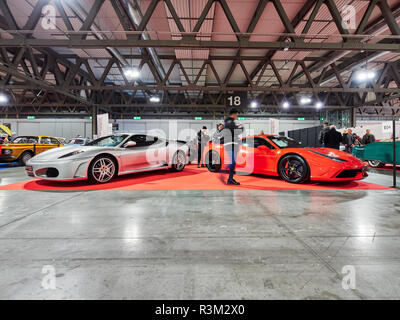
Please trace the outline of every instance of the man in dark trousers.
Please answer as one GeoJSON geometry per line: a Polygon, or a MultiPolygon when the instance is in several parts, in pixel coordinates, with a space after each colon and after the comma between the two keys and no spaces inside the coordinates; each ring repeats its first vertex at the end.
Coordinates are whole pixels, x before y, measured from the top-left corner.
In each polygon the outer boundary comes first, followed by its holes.
{"type": "Polygon", "coordinates": [[[333,125],[332,124],[329,131],[325,133],[324,143],[326,148],[330,148],[339,150],[340,149],[340,145],[342,142],[342,137],[341,133],[337,131],[335,126],[333,125]]]}
{"type": "Polygon", "coordinates": [[[237,125],[235,121],[237,120],[238,116],[238,110],[234,108],[230,110],[229,115],[225,120],[223,132],[224,140],[224,147],[226,152],[229,157],[229,166],[228,164],[229,172],[229,177],[227,183],[229,185],[240,185],[240,183],[234,180],[233,176],[234,174],[236,163],[237,154],[239,150],[239,146],[240,142],[239,136],[243,131],[243,125],[237,125]]]}
{"type": "Polygon", "coordinates": [[[197,133],[198,149],[198,163],[197,167],[204,167],[203,158],[203,152],[205,147],[209,141],[210,139],[207,132],[207,127],[205,126],[203,126],[201,130],[197,133]]]}

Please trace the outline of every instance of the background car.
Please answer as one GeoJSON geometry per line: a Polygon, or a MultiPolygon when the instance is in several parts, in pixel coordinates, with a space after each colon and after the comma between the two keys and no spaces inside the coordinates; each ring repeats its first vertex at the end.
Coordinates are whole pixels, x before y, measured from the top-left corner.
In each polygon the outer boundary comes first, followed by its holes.
{"type": "Polygon", "coordinates": [[[70,145],[87,145],[90,141],[91,143],[91,139],[87,138],[72,138],[74,139],[70,139],[67,144],[70,145]]]}
{"type": "Polygon", "coordinates": [[[59,147],[62,147],[63,145],[57,138],[45,136],[18,136],[13,139],[11,143],[0,145],[0,162],[10,162],[19,161],[20,165],[25,165],[29,159],[36,155],[48,150],[59,147]]]}
{"type": "MultiPolygon", "coordinates": [[[[288,182],[295,183],[303,183],[309,180],[316,181],[343,181],[360,180],[367,176],[366,167],[362,161],[353,156],[338,150],[326,148],[305,148],[299,143],[292,139],[280,136],[266,135],[259,135],[243,138],[238,152],[236,170],[251,173],[278,176],[288,182]]],[[[215,144],[211,144],[206,147],[204,154],[204,160],[209,170],[213,172],[221,171],[230,161],[223,145],[215,144]]]]}
{"type": "Polygon", "coordinates": [[[104,183],[108,182],[116,176],[133,173],[140,172],[163,169],[172,169],[176,171],[182,171],[185,167],[187,160],[188,148],[186,143],[182,142],[162,139],[157,137],[140,134],[116,134],[97,139],[85,146],[71,146],[67,148],[52,150],[41,154],[31,159],[28,163],[26,169],[28,175],[34,177],[49,180],[69,181],[78,180],[88,180],[94,183],[104,183]]]}
{"type": "MultiPolygon", "coordinates": [[[[355,146],[353,150],[353,154],[358,158],[368,162],[369,165],[374,168],[381,168],[388,164],[393,164],[393,143],[390,138],[386,140],[383,140],[363,146],[355,146]]],[[[400,164],[400,142],[399,138],[396,142],[396,156],[397,164],[400,164]]]]}

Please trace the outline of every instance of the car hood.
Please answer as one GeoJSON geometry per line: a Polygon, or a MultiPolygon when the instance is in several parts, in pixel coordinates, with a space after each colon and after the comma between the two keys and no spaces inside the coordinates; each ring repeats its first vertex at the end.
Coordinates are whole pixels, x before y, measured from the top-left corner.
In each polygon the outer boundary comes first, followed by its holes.
{"type": "Polygon", "coordinates": [[[326,148],[305,148],[305,150],[318,152],[318,153],[333,157],[342,159],[343,160],[350,161],[355,159],[360,160],[354,156],[350,154],[336,149],[326,148]]]}
{"type": "MultiPolygon", "coordinates": [[[[46,161],[59,159],[60,157],[73,152],[78,151],[85,151],[77,156],[82,157],[90,157],[104,151],[113,151],[117,148],[109,147],[84,146],[68,146],[64,147],[54,148],[49,150],[41,153],[37,155],[32,159],[40,161],[46,161]]],[[[68,157],[64,159],[70,159],[68,157]]]]}

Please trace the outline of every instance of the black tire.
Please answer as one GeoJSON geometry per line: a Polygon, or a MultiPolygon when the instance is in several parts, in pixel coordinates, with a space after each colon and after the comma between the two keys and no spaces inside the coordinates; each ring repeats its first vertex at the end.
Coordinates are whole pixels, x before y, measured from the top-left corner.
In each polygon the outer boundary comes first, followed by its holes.
{"type": "Polygon", "coordinates": [[[206,162],[206,165],[207,169],[211,172],[218,172],[220,171],[222,166],[221,161],[220,155],[215,151],[208,151],[205,158],[206,162]]]}
{"type": "Polygon", "coordinates": [[[368,163],[370,167],[375,168],[383,168],[385,165],[385,163],[378,160],[369,160],[368,163]]]}
{"type": "Polygon", "coordinates": [[[88,179],[91,183],[102,184],[106,183],[112,180],[117,174],[118,170],[116,161],[110,156],[105,155],[103,156],[99,156],[92,160],[91,164],[89,165],[88,174],[88,179]]]}
{"type": "Polygon", "coordinates": [[[278,172],[281,178],[290,183],[294,183],[299,184],[304,183],[309,180],[310,176],[310,170],[308,165],[305,159],[298,155],[294,154],[290,154],[283,157],[280,161],[278,167],[278,172]]]}
{"type": "Polygon", "coordinates": [[[24,152],[23,152],[21,156],[20,156],[18,160],[20,164],[21,165],[25,166],[27,165],[27,161],[31,159],[34,156],[32,152],[26,151],[24,152]]]}
{"type": "Polygon", "coordinates": [[[179,172],[184,170],[186,163],[186,158],[185,153],[181,151],[177,151],[174,155],[172,161],[171,170],[175,172],[179,172]]]}

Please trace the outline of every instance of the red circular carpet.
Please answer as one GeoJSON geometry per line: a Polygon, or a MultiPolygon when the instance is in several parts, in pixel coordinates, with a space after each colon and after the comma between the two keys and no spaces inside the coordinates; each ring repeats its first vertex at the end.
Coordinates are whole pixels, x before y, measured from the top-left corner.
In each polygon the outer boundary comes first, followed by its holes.
{"type": "Polygon", "coordinates": [[[116,178],[111,182],[103,185],[91,184],[87,182],[50,182],[42,180],[30,180],[7,185],[0,187],[0,190],[108,190],[319,190],[342,189],[375,190],[391,189],[383,186],[362,181],[331,183],[332,182],[301,184],[302,185],[288,183],[278,178],[265,176],[245,175],[237,175],[235,179],[242,183],[240,186],[225,185],[227,174],[211,173],[205,168],[198,168],[193,165],[188,165],[183,172],[176,173],[164,170],[145,173],[133,174],[116,178]]]}

